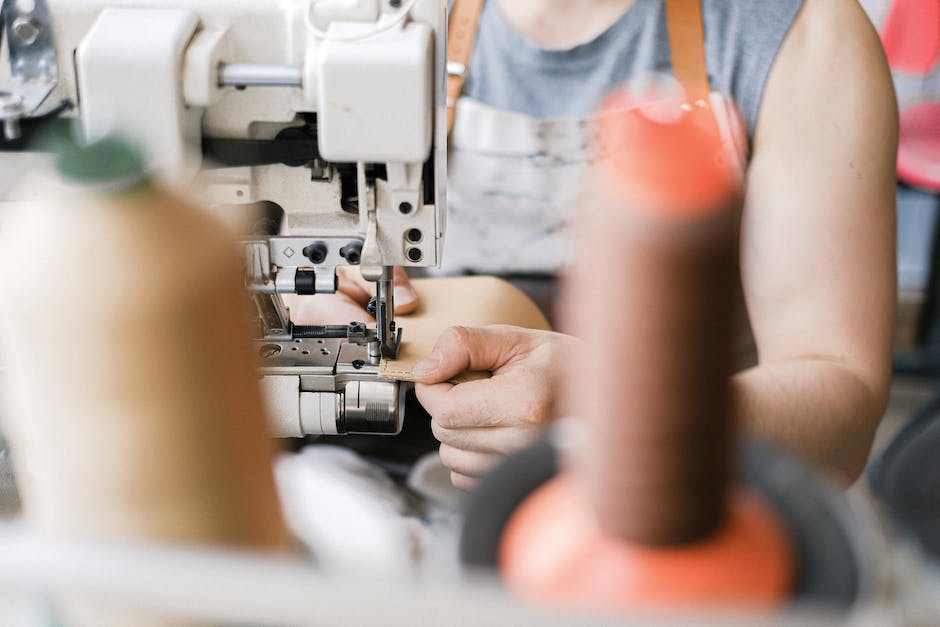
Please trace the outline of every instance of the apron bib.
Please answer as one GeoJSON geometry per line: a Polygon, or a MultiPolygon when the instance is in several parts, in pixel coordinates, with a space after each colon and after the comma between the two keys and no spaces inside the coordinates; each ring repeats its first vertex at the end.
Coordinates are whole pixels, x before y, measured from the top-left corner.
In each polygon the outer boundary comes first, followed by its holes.
{"type": "MultiPolygon", "coordinates": [[[[555,275],[563,269],[571,255],[565,229],[577,213],[588,166],[608,149],[606,138],[598,137],[598,116],[541,118],[494,108],[464,96],[457,101],[455,123],[450,139],[448,161],[448,216],[442,270],[446,273],[530,274],[555,275]]],[[[710,99],[728,148],[743,169],[746,162],[747,139],[744,124],[735,110],[721,94],[713,93],[710,99]]]]}

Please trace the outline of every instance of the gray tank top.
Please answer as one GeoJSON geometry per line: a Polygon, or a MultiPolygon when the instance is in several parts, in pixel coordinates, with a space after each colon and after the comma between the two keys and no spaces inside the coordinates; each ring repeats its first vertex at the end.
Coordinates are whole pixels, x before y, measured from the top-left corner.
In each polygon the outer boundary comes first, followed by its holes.
{"type": "MultiPolygon", "coordinates": [[[[544,50],[522,35],[506,21],[495,1],[485,2],[464,91],[456,106],[456,122],[449,141],[448,182],[448,208],[442,272],[450,274],[464,272],[549,275],[559,272],[571,257],[566,227],[576,212],[587,167],[594,155],[596,134],[593,113],[606,93],[628,81],[672,73],[663,0],[637,0],[611,27],[591,41],[567,50],[544,50]]],[[[778,49],[800,7],[802,0],[703,0],[707,61],[713,89],[734,97],[751,132],[757,117],[763,86],[778,49]]]]}
{"type": "MultiPolygon", "coordinates": [[[[609,28],[593,40],[570,49],[544,50],[514,29],[503,16],[496,2],[485,1],[465,88],[464,95],[496,108],[518,112],[537,117],[586,116],[595,110],[600,101],[613,87],[631,80],[657,74],[671,74],[671,65],[663,0],[638,0],[609,28]]],[[[711,88],[732,96],[753,132],[767,75],[779,48],[803,0],[702,0],[706,55],[711,88]]]]}

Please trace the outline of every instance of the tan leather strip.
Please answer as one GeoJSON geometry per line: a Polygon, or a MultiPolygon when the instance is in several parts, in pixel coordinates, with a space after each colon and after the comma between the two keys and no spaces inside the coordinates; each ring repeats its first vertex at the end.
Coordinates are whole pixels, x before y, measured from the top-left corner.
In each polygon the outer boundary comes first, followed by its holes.
{"type": "Polygon", "coordinates": [[[710,91],[705,52],[704,30],[700,0],[665,0],[667,24],[673,71],[675,77],[691,99],[705,98],[710,91]]]}
{"type": "Polygon", "coordinates": [[[449,19],[447,53],[448,70],[446,90],[447,98],[447,131],[449,136],[453,126],[456,103],[462,91],[476,38],[479,19],[485,0],[455,0],[449,19]]]}

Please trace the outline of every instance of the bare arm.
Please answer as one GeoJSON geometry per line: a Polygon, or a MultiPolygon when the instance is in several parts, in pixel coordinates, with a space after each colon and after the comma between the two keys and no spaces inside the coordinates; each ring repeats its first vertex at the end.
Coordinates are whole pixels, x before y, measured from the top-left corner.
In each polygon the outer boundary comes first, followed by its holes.
{"type": "Polygon", "coordinates": [[[874,434],[886,402],[890,381],[890,360],[895,298],[895,159],[897,144],[897,112],[890,77],[876,34],[855,0],[807,0],[783,45],[769,77],[756,130],[742,235],[742,272],[745,295],[759,354],[759,365],[735,376],[733,383],[740,413],[756,431],[809,457],[845,480],[854,480],[864,467],[874,434]]]}

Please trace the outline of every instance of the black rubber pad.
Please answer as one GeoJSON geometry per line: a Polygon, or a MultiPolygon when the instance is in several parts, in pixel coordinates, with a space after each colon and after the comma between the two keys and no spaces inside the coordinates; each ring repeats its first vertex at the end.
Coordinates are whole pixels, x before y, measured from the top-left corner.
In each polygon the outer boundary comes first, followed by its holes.
{"type": "Polygon", "coordinates": [[[940,559],[940,391],[936,396],[919,411],[892,442],[870,471],[870,481],[875,491],[886,503],[892,515],[901,527],[911,532],[922,546],[935,560],[940,559]]]}

